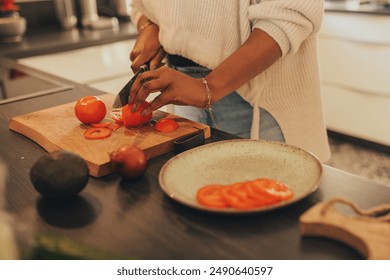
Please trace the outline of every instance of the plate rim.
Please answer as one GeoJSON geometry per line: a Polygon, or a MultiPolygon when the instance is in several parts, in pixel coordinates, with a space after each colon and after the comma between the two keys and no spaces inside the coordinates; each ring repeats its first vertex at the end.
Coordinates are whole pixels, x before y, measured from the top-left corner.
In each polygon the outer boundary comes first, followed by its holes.
{"type": "Polygon", "coordinates": [[[165,195],[174,201],[187,207],[205,212],[219,214],[241,215],[256,214],[264,213],[282,209],[298,202],[306,198],[318,190],[323,176],[323,165],[317,156],[311,152],[303,149],[294,145],[288,144],[287,143],[261,139],[257,140],[253,139],[231,139],[227,140],[224,140],[208,143],[183,152],[172,157],[161,167],[158,178],[160,188],[161,188],[165,195]],[[260,143],[268,145],[275,145],[282,146],[299,151],[312,157],[316,163],[319,169],[319,175],[312,187],[307,191],[299,196],[294,196],[293,199],[287,201],[283,201],[277,204],[268,206],[258,207],[250,209],[218,208],[207,207],[197,204],[190,203],[185,200],[181,199],[170,192],[166,188],[162,183],[165,169],[174,161],[178,158],[183,157],[197,150],[208,148],[215,145],[222,145],[231,143],[233,142],[241,142],[260,143]]]}

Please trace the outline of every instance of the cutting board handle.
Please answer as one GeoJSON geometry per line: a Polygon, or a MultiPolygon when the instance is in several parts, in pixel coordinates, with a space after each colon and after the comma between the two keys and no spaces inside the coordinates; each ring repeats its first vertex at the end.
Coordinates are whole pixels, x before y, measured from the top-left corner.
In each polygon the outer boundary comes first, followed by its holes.
{"type": "Polygon", "coordinates": [[[336,198],[328,201],[319,203],[314,206],[301,215],[299,219],[301,232],[302,236],[316,236],[329,238],[337,240],[350,246],[356,250],[368,259],[383,260],[390,260],[390,204],[381,205],[365,210],[359,209],[354,203],[342,198],[336,198]],[[336,204],[341,204],[349,206],[354,211],[355,216],[341,213],[335,207],[336,204]]]}
{"type": "Polygon", "coordinates": [[[363,219],[373,219],[379,222],[389,222],[390,220],[390,205],[380,205],[369,209],[363,210],[357,207],[356,204],[352,203],[352,202],[342,198],[335,198],[325,203],[320,214],[325,215],[329,208],[338,203],[343,204],[348,206],[357,214],[363,219]]]}

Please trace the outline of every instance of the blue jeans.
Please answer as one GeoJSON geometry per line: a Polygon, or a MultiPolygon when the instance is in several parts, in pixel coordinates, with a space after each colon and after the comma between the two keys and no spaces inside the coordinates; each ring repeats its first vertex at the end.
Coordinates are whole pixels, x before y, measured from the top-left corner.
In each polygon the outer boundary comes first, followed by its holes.
{"type": "MultiPolygon", "coordinates": [[[[236,92],[233,92],[212,105],[212,111],[216,125],[213,121],[208,110],[198,108],[190,106],[174,106],[174,114],[181,116],[194,121],[200,122],[238,136],[245,138],[250,138],[250,133],[253,115],[253,107],[247,102],[236,92]]],[[[260,107],[260,139],[285,142],[283,134],[279,125],[272,115],[260,107]]],[[[202,67],[180,67],[170,66],[173,68],[194,78],[200,78],[206,76],[210,71],[209,69],[202,67]]]]}

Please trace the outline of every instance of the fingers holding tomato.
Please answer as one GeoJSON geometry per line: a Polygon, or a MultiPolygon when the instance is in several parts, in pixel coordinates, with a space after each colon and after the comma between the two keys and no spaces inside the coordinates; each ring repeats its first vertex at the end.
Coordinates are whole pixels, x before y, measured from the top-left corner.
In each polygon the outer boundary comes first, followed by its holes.
{"type": "Polygon", "coordinates": [[[189,105],[201,108],[204,108],[207,101],[207,96],[203,82],[199,79],[193,78],[173,69],[166,67],[160,67],[160,68],[142,73],[138,76],[131,89],[129,101],[135,104],[136,111],[151,93],[160,92],[160,93],[150,104],[146,109],[144,114],[147,114],[168,104],[183,105],[189,105]]]}
{"type": "Polygon", "coordinates": [[[143,124],[147,123],[151,120],[152,116],[151,112],[147,114],[143,115],[140,114],[150,105],[147,101],[144,101],[142,105],[135,111],[131,110],[133,109],[133,104],[128,104],[122,107],[122,120],[123,124],[127,127],[132,127],[139,126],[143,124]]]}

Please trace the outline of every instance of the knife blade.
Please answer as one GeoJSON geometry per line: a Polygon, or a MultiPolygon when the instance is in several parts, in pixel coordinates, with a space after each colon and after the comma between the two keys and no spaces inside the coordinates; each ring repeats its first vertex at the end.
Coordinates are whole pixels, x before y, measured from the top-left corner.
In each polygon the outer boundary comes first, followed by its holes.
{"type": "Polygon", "coordinates": [[[147,64],[143,64],[135,74],[129,81],[119,92],[116,96],[112,105],[112,109],[118,109],[129,103],[128,102],[129,96],[131,88],[138,75],[149,70],[149,66],[147,64]]]}

